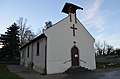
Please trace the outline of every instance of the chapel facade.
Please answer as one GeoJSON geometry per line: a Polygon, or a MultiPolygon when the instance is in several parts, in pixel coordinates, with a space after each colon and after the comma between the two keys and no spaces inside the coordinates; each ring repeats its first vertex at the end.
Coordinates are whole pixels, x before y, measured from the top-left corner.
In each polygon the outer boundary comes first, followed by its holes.
{"type": "Polygon", "coordinates": [[[89,69],[87,70],[92,70],[96,69],[95,57],[94,48],[94,44],[95,40],[92,36],[83,25],[77,18],[76,14],[76,10],[80,9],[82,10],[84,9],[76,5],[69,3],[65,3],[64,7],[62,11],[64,13],[68,14],[68,16],[58,22],[45,30],[44,33],[43,33],[22,47],[21,48],[21,59],[20,64],[23,65],[28,68],[31,68],[43,74],[47,74],[60,73],[64,72],[68,69],[75,66],[76,67],[83,67],[89,69]]]}

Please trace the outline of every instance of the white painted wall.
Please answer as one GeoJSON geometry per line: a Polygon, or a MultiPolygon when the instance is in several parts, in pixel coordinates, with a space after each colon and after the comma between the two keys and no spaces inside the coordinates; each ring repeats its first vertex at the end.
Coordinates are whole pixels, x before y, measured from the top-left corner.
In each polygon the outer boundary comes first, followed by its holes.
{"type": "Polygon", "coordinates": [[[37,71],[41,73],[42,73],[46,72],[44,71],[45,69],[45,46],[46,40],[45,39],[41,39],[33,43],[33,52],[34,50],[33,57],[34,67],[33,68],[37,71]],[[37,42],[39,42],[39,56],[36,55],[37,51],[37,42]]]}
{"type": "Polygon", "coordinates": [[[95,62],[96,64],[95,60],[94,45],[94,41],[95,41],[93,37],[92,39],[92,37],[84,27],[81,23],[79,20],[77,25],[76,25],[78,29],[77,32],[77,36],[79,36],[74,39],[77,40],[78,44],[77,42],[77,46],[81,47],[79,48],[80,52],[80,60],[82,60],[86,62],[88,63],[80,62],[80,64],[83,68],[84,67],[85,67],[92,70],[92,69],[96,69],[96,65],[95,62]]]}
{"type": "Polygon", "coordinates": [[[47,36],[47,74],[58,73],[63,72],[71,66],[71,63],[70,62],[65,64],[63,63],[69,60],[71,60],[71,57],[70,52],[71,48],[73,45],[72,36],[72,32],[70,28],[71,24],[69,22],[69,17],[68,17],[58,23],[54,25],[50,28],[45,31],[45,35],[47,36]]]}
{"type": "Polygon", "coordinates": [[[44,73],[45,71],[45,50],[46,40],[47,39],[44,38],[40,39],[23,48],[21,51],[21,64],[22,66],[23,62],[25,63],[25,67],[28,67],[29,63],[32,62],[34,63],[33,69],[41,73],[44,73]],[[39,56],[36,56],[37,50],[37,42],[39,42],[39,56]],[[28,47],[29,45],[29,58],[27,57],[28,47]],[[23,59],[22,57],[22,53],[24,53],[24,57],[23,59]],[[33,60],[32,58],[33,55],[33,60]],[[24,49],[24,52],[23,51],[24,49]]]}
{"type": "Polygon", "coordinates": [[[73,26],[74,20],[74,15],[72,15],[73,19],[72,17],[72,22],[70,22],[70,18],[69,16],[64,19],[61,21],[57,23],[50,28],[45,31],[45,35],[47,36],[47,74],[59,73],[63,72],[69,68],[70,66],[71,68],[71,61],[66,63],[63,63],[70,60],[71,60],[71,49],[74,45],[73,41],[76,41],[76,45],[79,49],[80,53],[79,51],[80,59],[82,60],[88,63],[86,63],[86,64],[80,61],[80,65],[87,68],[91,69],[95,69],[95,59],[94,50],[93,46],[94,40],[89,34],[86,30],[82,25],[81,23],[78,23],[79,21],[77,20],[77,25],[76,23],[75,26],[79,29],[76,31],[76,35],[77,36],[73,37],[73,30],[69,28],[72,26],[73,26]]]}
{"type": "Polygon", "coordinates": [[[25,67],[29,67],[28,66],[31,61],[31,52],[32,54],[31,49],[31,45],[28,45],[26,48],[25,46],[25,48],[21,50],[21,66],[24,62],[25,67]],[[27,56],[28,52],[28,47],[29,46],[29,58],[28,56],[27,58],[28,54],[27,56]],[[22,58],[22,53],[24,53],[24,58],[22,58]]]}

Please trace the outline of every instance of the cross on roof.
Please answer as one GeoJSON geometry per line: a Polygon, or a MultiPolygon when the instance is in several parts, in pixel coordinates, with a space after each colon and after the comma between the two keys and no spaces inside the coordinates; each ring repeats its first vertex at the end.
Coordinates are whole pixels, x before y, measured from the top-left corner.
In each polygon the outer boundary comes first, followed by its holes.
{"type": "Polygon", "coordinates": [[[72,25],[74,26],[69,28],[73,29],[73,36],[75,36],[75,30],[77,30],[77,27],[76,29],[74,24],[72,25]]]}

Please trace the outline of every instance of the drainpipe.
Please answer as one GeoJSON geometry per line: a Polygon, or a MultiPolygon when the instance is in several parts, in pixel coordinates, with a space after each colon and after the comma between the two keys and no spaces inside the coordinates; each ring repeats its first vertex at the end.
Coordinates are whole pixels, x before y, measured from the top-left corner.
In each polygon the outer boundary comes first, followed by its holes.
{"type": "Polygon", "coordinates": [[[32,44],[31,55],[31,67],[32,69],[34,64],[33,61],[33,42],[32,44]]]}

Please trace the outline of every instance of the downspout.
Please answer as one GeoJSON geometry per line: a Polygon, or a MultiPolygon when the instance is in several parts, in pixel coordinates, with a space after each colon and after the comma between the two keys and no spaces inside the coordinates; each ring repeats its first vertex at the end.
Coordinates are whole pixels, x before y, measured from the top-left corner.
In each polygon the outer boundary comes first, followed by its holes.
{"type": "Polygon", "coordinates": [[[47,74],[47,37],[45,37],[45,74],[47,74]]]}
{"type": "Polygon", "coordinates": [[[33,42],[32,44],[31,55],[31,67],[32,69],[34,65],[33,60],[33,42]]]}

